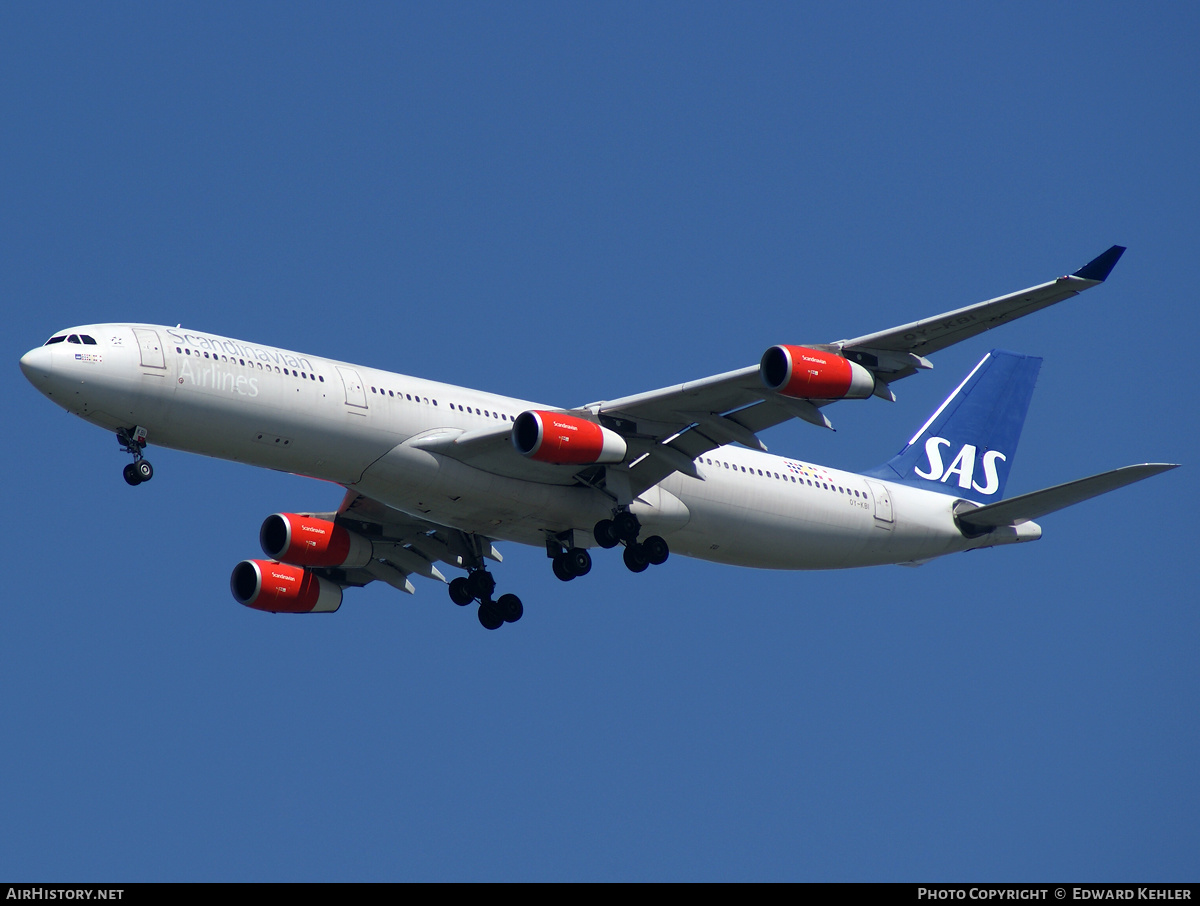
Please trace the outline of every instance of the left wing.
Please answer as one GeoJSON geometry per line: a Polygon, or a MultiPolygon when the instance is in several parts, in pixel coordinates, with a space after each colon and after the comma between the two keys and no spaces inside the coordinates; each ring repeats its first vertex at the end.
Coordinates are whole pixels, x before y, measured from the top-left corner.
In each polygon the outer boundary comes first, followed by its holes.
{"type": "Polygon", "coordinates": [[[933,365],[924,356],[1067,299],[1104,281],[1126,249],[1114,245],[1077,271],[1052,281],[932,317],[852,339],[807,346],[777,346],[767,350],[759,364],[681,384],[558,412],[572,419],[594,423],[618,435],[628,449],[621,462],[603,466],[576,462],[535,462],[517,453],[510,442],[511,429],[506,425],[466,433],[452,429],[439,430],[409,442],[495,473],[559,484],[583,484],[603,489],[623,503],[677,471],[702,480],[704,472],[695,461],[706,452],[731,442],[766,451],[757,433],[795,417],[819,426],[833,427],[820,409],[839,399],[874,396],[894,400],[889,384],[933,365]]]}
{"type": "Polygon", "coordinates": [[[888,381],[911,375],[916,369],[931,367],[923,357],[991,329],[1048,307],[1104,282],[1126,249],[1115,245],[1075,272],[1052,281],[929,318],[833,344],[850,358],[861,363],[888,381]]]}
{"type": "MultiPolygon", "coordinates": [[[[761,364],[701,380],[583,407],[605,425],[621,433],[644,437],[653,441],[647,456],[629,466],[635,493],[660,481],[675,470],[701,478],[692,460],[721,445],[734,442],[765,451],[756,433],[794,417],[831,428],[821,409],[835,398],[793,397],[772,378],[770,357],[777,346],[764,355],[761,364]]],[[[1104,282],[1126,249],[1116,244],[1072,274],[1042,284],[916,322],[848,340],[810,346],[811,350],[832,353],[865,368],[874,380],[873,395],[894,401],[889,384],[933,365],[924,356],[973,337],[992,328],[1040,310],[1104,282]]]]}

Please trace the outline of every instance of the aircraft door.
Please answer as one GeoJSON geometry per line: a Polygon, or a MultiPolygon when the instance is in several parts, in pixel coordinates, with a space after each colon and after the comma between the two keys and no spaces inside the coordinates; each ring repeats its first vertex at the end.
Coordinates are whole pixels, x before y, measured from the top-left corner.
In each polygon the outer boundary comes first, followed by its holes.
{"type": "Polygon", "coordinates": [[[335,366],[344,385],[346,397],[345,401],[348,406],[364,409],[368,408],[364,385],[356,371],[350,368],[335,366]]]}
{"type": "Polygon", "coordinates": [[[156,330],[144,328],[133,328],[134,332],[138,341],[140,353],[140,362],[143,367],[162,369],[166,368],[163,350],[156,330]]]}
{"type": "Polygon", "coordinates": [[[866,483],[872,495],[874,506],[874,513],[876,526],[890,531],[894,526],[894,519],[890,495],[885,485],[869,480],[866,483]]]}

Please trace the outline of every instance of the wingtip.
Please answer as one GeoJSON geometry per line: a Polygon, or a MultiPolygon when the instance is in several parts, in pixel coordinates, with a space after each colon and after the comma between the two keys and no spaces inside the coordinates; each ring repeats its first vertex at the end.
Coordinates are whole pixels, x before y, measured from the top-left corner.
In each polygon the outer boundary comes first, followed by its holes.
{"type": "Polygon", "coordinates": [[[1103,283],[1107,278],[1125,251],[1126,247],[1114,245],[1075,272],[1072,276],[1103,283]]]}

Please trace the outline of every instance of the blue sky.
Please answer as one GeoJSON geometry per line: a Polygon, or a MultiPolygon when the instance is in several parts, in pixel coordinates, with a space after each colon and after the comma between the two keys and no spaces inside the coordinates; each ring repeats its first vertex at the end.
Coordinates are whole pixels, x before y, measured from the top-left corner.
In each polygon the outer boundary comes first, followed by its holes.
{"type": "Polygon", "coordinates": [[[1185,4],[523,4],[65,4],[0,7],[0,265],[5,303],[7,591],[0,621],[0,877],[27,880],[1194,880],[1200,872],[1195,447],[1197,108],[1196,10],[1185,4]],[[339,494],[322,483],[157,449],[153,483],[129,489],[114,439],[57,409],[22,379],[16,359],[62,326],[127,319],[185,326],[566,406],[750,365],[772,343],[831,342],[940,312],[1069,273],[1115,242],[1130,248],[1103,288],[935,357],[936,369],[897,384],[898,403],[846,403],[829,410],[837,433],[789,424],[764,437],[772,451],[851,470],[886,461],[992,344],[1046,358],[1007,491],[1015,494],[1137,461],[1181,461],[1185,468],[1044,519],[1041,542],[904,567],[813,574],[747,571],[682,559],[634,576],[612,555],[569,586],[554,579],[542,551],[508,545],[496,578],[527,602],[523,622],[490,634],[429,581],[411,598],[381,586],[351,592],[335,617],[272,617],[237,606],[227,590],[231,566],[256,552],[258,524],[272,511],[332,508],[339,494]]]}

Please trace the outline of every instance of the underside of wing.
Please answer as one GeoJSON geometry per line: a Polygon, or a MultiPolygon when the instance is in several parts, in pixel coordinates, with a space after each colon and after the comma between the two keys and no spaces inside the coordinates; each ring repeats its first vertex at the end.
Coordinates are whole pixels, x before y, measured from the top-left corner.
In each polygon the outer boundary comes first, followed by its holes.
{"type": "Polygon", "coordinates": [[[337,513],[304,514],[315,518],[326,519],[370,541],[372,555],[364,566],[350,569],[341,568],[314,570],[320,575],[343,586],[362,586],[377,579],[407,593],[415,591],[409,577],[413,575],[443,582],[447,580],[437,566],[438,562],[465,569],[479,568],[484,558],[500,561],[502,557],[489,539],[466,533],[411,516],[352,490],[347,492],[337,513]]]}

